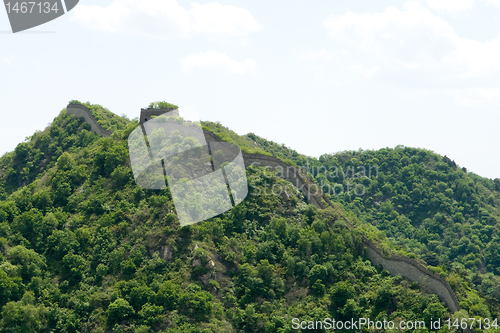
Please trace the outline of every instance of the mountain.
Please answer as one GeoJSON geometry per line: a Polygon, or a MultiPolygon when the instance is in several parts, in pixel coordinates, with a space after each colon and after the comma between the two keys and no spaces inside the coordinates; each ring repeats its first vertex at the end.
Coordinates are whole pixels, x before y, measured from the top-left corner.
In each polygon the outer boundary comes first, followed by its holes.
{"type": "MultiPolygon", "coordinates": [[[[436,154],[428,150],[401,146],[373,151],[345,151],[313,158],[302,155],[284,145],[267,141],[251,133],[247,135],[265,151],[302,167],[320,185],[331,201],[339,203],[350,219],[370,238],[377,238],[386,246],[403,255],[425,261],[429,268],[446,278],[458,297],[462,308],[485,316],[489,311],[498,312],[500,299],[500,250],[499,246],[500,200],[500,179],[493,180],[481,177],[458,166],[450,158],[436,154]]],[[[209,124],[210,129],[229,138],[231,131],[218,124],[209,124]]]]}
{"type": "MultiPolygon", "coordinates": [[[[496,235],[498,189],[493,186],[497,183],[465,172],[440,156],[423,150],[400,147],[373,152],[345,152],[314,159],[252,134],[240,136],[218,123],[204,122],[203,127],[222,140],[238,144],[243,152],[278,157],[285,163],[305,167],[326,192],[337,180],[311,167],[343,167],[342,185],[347,185],[347,181],[365,186],[365,196],[348,193],[330,196],[336,207],[321,209],[309,204],[301,192],[285,180],[261,167],[247,167],[247,177],[252,180],[248,197],[232,209],[207,221],[180,228],[169,188],[162,190],[145,190],[135,184],[128,154],[128,136],[139,125],[138,121],[117,116],[101,106],[84,103],[102,128],[115,132],[108,138],[93,133],[89,124],[63,110],[45,130],[37,133],[0,158],[0,332],[293,332],[298,319],[316,327],[311,332],[325,332],[315,323],[329,317],[344,321],[360,318],[383,321],[425,321],[429,332],[430,319],[497,318],[498,308],[494,290],[498,285],[493,243],[496,235]],[[367,260],[363,244],[365,238],[381,240],[384,247],[427,262],[449,281],[463,309],[452,314],[438,297],[416,283],[391,274],[367,260]],[[378,175],[347,177],[346,167],[363,165],[378,166],[378,175]],[[279,184],[288,190],[275,195],[266,190],[267,184],[279,184]],[[459,251],[447,252],[444,248],[456,240],[459,251]],[[343,216],[355,223],[357,228],[347,228],[343,216]],[[462,238],[470,241],[461,248],[462,238]]],[[[185,139],[178,144],[183,147],[191,142],[185,139]]]]}
{"type": "Polygon", "coordinates": [[[442,274],[460,275],[467,280],[469,286],[490,297],[500,300],[500,292],[498,288],[500,269],[499,227],[500,223],[500,179],[485,179],[458,166],[450,158],[422,149],[399,146],[394,149],[383,149],[376,151],[345,152],[320,156],[319,160],[311,161],[310,170],[316,181],[323,186],[324,191],[330,194],[330,199],[341,203],[361,220],[382,230],[391,242],[399,245],[405,250],[425,260],[429,265],[440,266],[442,274]],[[372,177],[362,176],[363,170],[372,170],[372,177]],[[357,195],[353,189],[358,185],[358,192],[363,195],[357,195]],[[346,192],[349,183],[351,191],[346,192]]]}

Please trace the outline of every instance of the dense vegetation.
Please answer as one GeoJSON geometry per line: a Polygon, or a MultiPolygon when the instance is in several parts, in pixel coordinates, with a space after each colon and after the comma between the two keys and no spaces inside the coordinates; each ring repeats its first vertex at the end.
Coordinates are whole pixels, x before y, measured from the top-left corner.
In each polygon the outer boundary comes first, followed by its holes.
{"type": "MultiPolygon", "coordinates": [[[[478,303],[489,302],[490,307],[497,308],[500,297],[500,230],[500,179],[490,180],[468,172],[446,156],[440,156],[428,150],[399,146],[394,149],[387,148],[376,151],[348,151],[324,155],[317,159],[304,156],[285,146],[268,141],[252,133],[242,138],[250,139],[261,149],[284,160],[290,160],[306,169],[334,202],[341,203],[344,209],[352,213],[351,220],[371,233],[389,247],[412,257],[424,259],[434,270],[447,278],[465,309],[477,309],[484,306],[470,304],[472,294],[484,299],[478,303]],[[375,225],[376,229],[368,228],[375,225]]],[[[209,128],[227,138],[237,135],[219,124],[209,128]]]]}
{"type": "Polygon", "coordinates": [[[156,101],[158,102],[154,102],[150,103],[148,107],[150,108],[161,109],[178,109],[178,106],[164,101],[156,101]]]}
{"type": "Polygon", "coordinates": [[[428,264],[441,267],[437,270],[445,276],[450,272],[463,271],[462,275],[467,276],[468,285],[480,291],[482,295],[500,299],[500,291],[498,287],[500,271],[499,217],[500,179],[489,180],[467,172],[466,168],[460,168],[450,159],[425,150],[406,147],[398,147],[394,149],[382,149],[378,151],[353,151],[321,156],[318,160],[310,159],[308,167],[311,173],[333,200],[341,203],[361,220],[369,223],[384,231],[391,242],[402,246],[407,252],[411,252],[425,260],[428,264]]]}
{"type": "Polygon", "coordinates": [[[113,113],[106,108],[100,105],[92,104],[89,102],[82,103],[77,100],[73,100],[68,103],[71,104],[80,104],[86,106],[92,115],[96,119],[98,123],[103,129],[111,131],[115,131],[123,129],[127,126],[128,118],[124,115],[118,117],[113,113]]]}
{"type": "MultiPolygon", "coordinates": [[[[475,315],[485,317],[497,316],[497,306],[471,290],[474,268],[478,271],[478,278],[498,285],[496,281],[479,274],[481,267],[460,265],[463,256],[443,258],[443,253],[437,252],[436,259],[454,274],[455,288],[465,287],[468,294],[466,311],[450,315],[436,296],[427,294],[415,283],[393,276],[374,266],[364,257],[361,237],[364,229],[349,231],[333,209],[319,210],[305,202],[300,192],[293,191],[284,195],[263,195],[262,186],[285,181],[254,167],[246,171],[253,184],[248,198],[226,213],[201,223],[180,228],[168,188],[162,191],[144,190],[135,185],[129,163],[127,142],[128,134],[139,124],[122,117],[110,117],[101,106],[86,105],[110,124],[115,132],[109,139],[95,135],[84,121],[62,112],[46,130],[37,133],[0,159],[0,178],[2,186],[0,212],[0,332],[292,332],[292,318],[307,320],[365,318],[395,320],[424,320],[475,315]],[[459,266],[446,266],[455,259],[459,266]]],[[[298,164],[316,162],[284,147],[250,134],[241,138],[219,124],[203,123],[207,128],[250,151],[269,153],[298,164]]],[[[361,217],[356,223],[372,223],[389,232],[391,224],[375,213],[382,209],[375,203],[362,209],[357,198],[344,195],[333,198],[347,205],[346,215],[354,219],[353,210],[361,217]],[[375,223],[370,216],[377,216],[381,222],[375,223]]],[[[470,207],[462,209],[463,220],[454,223],[465,227],[475,217],[473,202],[478,205],[478,212],[489,211],[492,220],[476,220],[486,227],[497,220],[491,204],[483,205],[479,200],[486,194],[496,195],[489,182],[465,173],[474,181],[486,184],[476,192],[476,202],[464,197],[470,207]]],[[[414,230],[425,229],[432,216],[414,212],[395,199],[392,207],[399,217],[405,215],[414,230]]],[[[387,234],[423,256],[438,248],[401,231],[387,234]]],[[[380,165],[379,178],[367,180],[380,186],[382,177],[390,183],[392,169],[386,172],[382,157],[378,157],[380,165]]],[[[372,196],[384,203],[393,198],[370,195],[360,199],[362,204],[372,196]]],[[[473,242],[473,232],[459,230],[473,242]]],[[[492,229],[488,241],[492,241],[496,232],[492,229]]],[[[464,172],[456,169],[446,169],[449,173],[464,172]]]]}

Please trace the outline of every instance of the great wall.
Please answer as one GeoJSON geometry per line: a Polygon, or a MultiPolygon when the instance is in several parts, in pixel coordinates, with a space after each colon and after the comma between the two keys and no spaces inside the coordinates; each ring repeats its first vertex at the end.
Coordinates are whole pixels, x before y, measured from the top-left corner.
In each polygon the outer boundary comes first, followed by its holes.
{"type": "MultiPolygon", "coordinates": [[[[408,279],[419,283],[422,288],[435,294],[448,306],[449,310],[453,313],[461,309],[459,301],[448,282],[440,275],[428,269],[422,264],[415,260],[410,258],[393,254],[385,257],[376,241],[370,240],[363,236],[363,244],[366,250],[366,257],[376,266],[381,266],[386,270],[393,275],[398,275],[408,279]]],[[[245,162],[245,167],[252,165],[260,167],[265,167],[271,170],[276,171],[279,176],[290,182],[301,190],[309,203],[321,209],[332,207],[345,222],[349,230],[357,227],[339,212],[317,184],[299,167],[289,166],[279,159],[272,156],[243,153],[243,157],[245,162]]],[[[85,106],[77,104],[70,104],[67,108],[67,114],[84,118],[94,132],[100,135],[108,137],[113,133],[103,129],[85,106]]],[[[205,138],[207,142],[220,142],[222,141],[216,134],[204,129],[205,138]]],[[[141,110],[141,117],[142,123],[145,116],[142,112],[148,112],[148,108],[141,110]]]]}
{"type": "Polygon", "coordinates": [[[112,132],[104,129],[100,126],[97,120],[91,113],[86,106],[79,104],[69,104],[66,109],[66,113],[69,115],[73,115],[76,117],[83,117],[86,122],[90,125],[92,131],[96,133],[105,137],[111,136],[112,132]]]}
{"type": "MultiPolygon", "coordinates": [[[[366,249],[366,257],[376,266],[380,265],[393,275],[399,275],[410,280],[418,282],[423,288],[438,295],[441,301],[446,303],[451,312],[455,312],[461,309],[459,301],[448,282],[440,275],[428,269],[416,260],[406,257],[393,254],[388,257],[384,256],[380,247],[377,243],[363,236],[363,244],[366,249]]],[[[357,227],[338,211],[321,189],[308,175],[303,174],[303,170],[287,165],[277,158],[270,156],[255,154],[249,154],[243,153],[244,162],[246,167],[253,165],[269,168],[271,170],[277,171],[277,175],[285,179],[302,190],[307,202],[323,209],[327,207],[332,207],[345,222],[349,230],[357,227]]],[[[207,142],[215,135],[212,133],[206,133],[207,142]]]]}

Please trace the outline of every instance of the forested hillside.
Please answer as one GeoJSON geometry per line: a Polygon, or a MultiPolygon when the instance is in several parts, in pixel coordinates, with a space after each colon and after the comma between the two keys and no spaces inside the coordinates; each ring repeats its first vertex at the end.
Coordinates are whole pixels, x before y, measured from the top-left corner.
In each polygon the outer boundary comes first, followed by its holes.
{"type": "MultiPolygon", "coordinates": [[[[332,201],[341,203],[353,223],[363,228],[365,236],[378,238],[384,245],[410,257],[425,260],[429,267],[446,278],[459,298],[461,306],[470,312],[484,315],[490,311],[498,312],[500,297],[500,247],[499,243],[500,205],[500,179],[490,180],[469,172],[446,156],[441,156],[428,150],[399,146],[393,149],[387,148],[376,151],[346,151],[333,154],[326,154],[317,159],[302,155],[284,145],[269,141],[250,133],[244,137],[252,140],[261,149],[286,161],[290,161],[308,171],[332,201]]],[[[219,124],[206,123],[207,128],[230,140],[237,134],[219,124]]]]}
{"type": "MultiPolygon", "coordinates": [[[[271,154],[299,165],[358,166],[354,162],[379,165],[379,177],[353,177],[367,187],[366,196],[338,195],[331,198],[345,205],[346,215],[361,223],[372,224],[387,233],[387,241],[404,246],[407,252],[441,266],[440,273],[447,274],[466,309],[451,315],[435,295],[426,293],[416,283],[392,276],[365,259],[361,239],[367,228],[349,231],[334,209],[319,210],[306,202],[299,190],[280,195],[264,192],[263,186],[287,182],[259,168],[250,167],[247,172],[252,184],[248,198],[226,213],[198,224],[180,228],[169,190],[144,190],[135,185],[129,161],[127,137],[139,123],[114,115],[100,106],[87,104],[96,118],[115,132],[109,139],[94,134],[83,120],[62,112],[46,130],[37,133],[0,159],[0,332],[293,332],[292,319],[308,320],[366,318],[381,320],[425,320],[466,316],[497,317],[497,302],[484,298],[497,288],[494,242],[496,235],[498,193],[494,182],[466,173],[441,157],[423,150],[401,149],[326,155],[317,161],[251,134],[239,136],[219,124],[204,123],[205,127],[248,151],[271,154]]],[[[337,182],[326,175],[323,184],[337,182]]],[[[324,176],[313,174],[320,183],[324,176]]]]}
{"type": "MultiPolygon", "coordinates": [[[[480,296],[490,300],[493,306],[500,301],[500,226],[500,179],[486,179],[468,171],[446,156],[441,156],[428,150],[401,146],[373,151],[346,151],[333,154],[326,154],[317,159],[301,155],[285,146],[265,140],[252,133],[246,136],[255,141],[261,149],[285,160],[291,160],[308,171],[332,201],[341,203],[348,212],[355,213],[352,217],[359,224],[367,223],[384,232],[376,235],[385,242],[394,245],[409,256],[423,259],[450,282],[456,293],[464,296],[462,306],[467,309],[472,308],[465,296],[477,290],[480,296]]],[[[230,138],[230,130],[216,124],[207,124],[212,130],[230,138]]]]}
{"type": "Polygon", "coordinates": [[[500,246],[499,242],[500,210],[500,179],[491,180],[483,178],[457,166],[455,162],[450,159],[425,150],[405,147],[397,147],[393,149],[383,149],[376,151],[345,152],[322,156],[309,167],[317,182],[323,185],[326,192],[330,192],[330,198],[341,203],[350,210],[356,213],[359,219],[370,223],[386,233],[387,237],[394,243],[402,245],[406,250],[419,256],[431,265],[441,266],[441,273],[446,274],[450,271],[467,271],[470,285],[474,287],[490,297],[500,299],[499,281],[496,276],[500,274],[500,246]],[[358,194],[363,190],[363,195],[357,195],[353,190],[346,192],[348,184],[353,188],[359,183],[358,194]],[[371,170],[372,177],[363,177],[363,170],[371,170]]]}

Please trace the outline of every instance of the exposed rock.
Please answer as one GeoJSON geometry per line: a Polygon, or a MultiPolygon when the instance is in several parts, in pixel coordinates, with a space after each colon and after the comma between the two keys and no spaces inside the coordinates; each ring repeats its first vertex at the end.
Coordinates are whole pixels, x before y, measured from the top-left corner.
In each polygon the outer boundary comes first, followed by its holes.
{"type": "Polygon", "coordinates": [[[212,270],[215,268],[215,264],[214,264],[213,260],[212,260],[208,257],[207,257],[209,260],[207,264],[206,263],[205,267],[212,270]]]}
{"type": "Polygon", "coordinates": [[[160,258],[165,259],[163,260],[170,261],[172,258],[172,252],[169,246],[165,245],[160,248],[160,250],[159,254],[160,258]]]}
{"type": "Polygon", "coordinates": [[[171,249],[168,245],[164,245],[159,248],[159,250],[155,251],[154,247],[148,249],[149,254],[152,256],[156,253],[158,254],[158,257],[167,261],[171,261],[173,257],[173,255],[171,249]]]}
{"type": "Polygon", "coordinates": [[[290,195],[285,191],[284,190],[281,194],[282,198],[286,201],[288,201],[290,197],[290,195]]]}
{"type": "Polygon", "coordinates": [[[193,268],[194,267],[197,267],[201,265],[201,260],[199,259],[194,259],[192,263],[193,268]]]}
{"type": "Polygon", "coordinates": [[[207,286],[212,276],[212,272],[209,272],[205,274],[200,276],[200,280],[201,280],[204,286],[207,286]]]}

